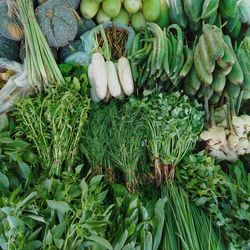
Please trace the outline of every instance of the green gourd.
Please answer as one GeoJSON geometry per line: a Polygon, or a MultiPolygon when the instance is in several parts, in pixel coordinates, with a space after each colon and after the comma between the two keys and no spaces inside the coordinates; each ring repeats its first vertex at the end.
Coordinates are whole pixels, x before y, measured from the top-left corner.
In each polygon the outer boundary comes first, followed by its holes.
{"type": "Polygon", "coordinates": [[[12,61],[19,61],[19,43],[15,41],[9,39],[5,37],[0,35],[0,58],[4,58],[8,59],[12,61]]]}
{"type": "Polygon", "coordinates": [[[20,23],[15,15],[11,5],[10,0],[6,0],[4,1],[0,1],[0,34],[5,37],[12,40],[18,41],[22,40],[24,35],[20,23]]]}
{"type": "Polygon", "coordinates": [[[73,9],[66,7],[64,3],[60,0],[50,0],[45,3],[36,9],[36,16],[39,24],[50,46],[56,48],[65,46],[75,39],[78,29],[77,17],[76,16],[73,9]]]}

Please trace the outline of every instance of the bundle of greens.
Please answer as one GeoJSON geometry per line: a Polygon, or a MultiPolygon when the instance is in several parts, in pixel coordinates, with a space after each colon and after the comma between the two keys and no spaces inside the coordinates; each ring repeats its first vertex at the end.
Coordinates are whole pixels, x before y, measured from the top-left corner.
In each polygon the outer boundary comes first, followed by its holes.
{"type": "Polygon", "coordinates": [[[26,59],[28,75],[28,80],[35,90],[47,90],[48,86],[57,83],[57,84],[64,83],[64,80],[55,60],[47,42],[36,19],[32,0],[18,0],[13,3],[13,7],[24,28],[25,41],[26,53],[26,59]]]}
{"type": "Polygon", "coordinates": [[[172,180],[174,176],[174,170],[177,165],[185,155],[185,154],[193,149],[203,126],[203,113],[200,109],[200,105],[196,101],[192,102],[185,96],[181,96],[179,92],[168,94],[154,94],[150,93],[141,100],[132,100],[133,106],[141,111],[146,128],[146,132],[147,146],[151,156],[152,161],[154,165],[156,182],[159,186],[163,179],[172,180]]]}
{"type": "Polygon", "coordinates": [[[113,182],[114,178],[113,169],[110,162],[109,147],[111,136],[111,117],[117,116],[118,110],[118,106],[113,102],[107,105],[101,105],[101,106],[94,104],[91,105],[90,112],[86,126],[84,135],[83,140],[80,147],[82,152],[87,160],[88,163],[94,173],[101,173],[105,175],[110,182],[113,182]]]}
{"type": "Polygon", "coordinates": [[[118,105],[114,102],[112,102],[107,105],[103,106],[94,105],[89,117],[89,121],[85,133],[85,137],[81,146],[82,151],[91,167],[96,171],[103,172],[110,181],[114,181],[114,169],[119,170],[122,174],[127,187],[130,191],[134,191],[138,183],[136,176],[137,168],[139,164],[139,160],[143,157],[145,148],[142,143],[143,136],[143,124],[137,111],[134,111],[130,103],[118,105]]]}
{"type": "Polygon", "coordinates": [[[213,222],[220,228],[227,243],[235,249],[241,249],[249,244],[249,208],[249,201],[250,191],[249,187],[250,179],[250,174],[247,174],[242,163],[238,161],[234,164],[228,166],[228,175],[224,173],[219,165],[215,165],[215,160],[212,158],[205,155],[203,151],[197,154],[184,157],[183,161],[178,167],[175,180],[177,185],[183,187],[188,194],[191,201],[193,201],[195,205],[203,207],[212,217],[213,222]]]}
{"type": "Polygon", "coordinates": [[[20,250],[41,249],[82,249],[86,247],[93,247],[90,249],[112,249],[111,244],[104,238],[106,230],[112,210],[112,206],[105,205],[104,201],[108,192],[103,183],[103,176],[80,178],[81,167],[79,166],[75,172],[64,172],[62,179],[46,179],[36,185],[35,190],[29,192],[24,194],[20,186],[16,189],[8,196],[1,196],[0,199],[1,208],[0,213],[0,223],[1,227],[0,236],[0,249],[16,249],[20,250]]]}
{"type": "Polygon", "coordinates": [[[60,176],[63,169],[71,169],[76,161],[78,149],[78,143],[82,135],[84,126],[87,119],[87,115],[89,108],[89,101],[87,94],[86,87],[88,83],[86,77],[79,81],[75,81],[67,83],[49,89],[46,96],[40,95],[34,98],[26,98],[17,103],[15,114],[17,121],[17,136],[25,137],[29,141],[33,143],[35,149],[40,159],[40,166],[49,171],[49,176],[55,175],[60,176]],[[73,83],[77,83],[77,89],[75,84],[73,83]]]}
{"type": "Polygon", "coordinates": [[[211,219],[200,209],[191,204],[189,200],[187,195],[183,189],[173,185],[167,186],[162,186],[162,193],[163,197],[168,197],[168,201],[166,205],[166,213],[165,232],[162,243],[162,249],[166,250],[191,249],[226,249],[220,237],[213,227],[211,219]]]}
{"type": "Polygon", "coordinates": [[[42,214],[46,223],[43,228],[43,233],[41,239],[43,246],[49,249],[83,249],[89,247],[93,249],[112,249],[111,244],[104,238],[106,230],[112,210],[113,205],[105,205],[104,201],[106,198],[108,191],[103,182],[103,176],[99,175],[92,178],[88,175],[82,179],[80,174],[82,166],[79,166],[76,171],[64,172],[61,180],[53,178],[45,180],[36,187],[39,192],[39,199],[36,203],[41,210],[42,214]]]}

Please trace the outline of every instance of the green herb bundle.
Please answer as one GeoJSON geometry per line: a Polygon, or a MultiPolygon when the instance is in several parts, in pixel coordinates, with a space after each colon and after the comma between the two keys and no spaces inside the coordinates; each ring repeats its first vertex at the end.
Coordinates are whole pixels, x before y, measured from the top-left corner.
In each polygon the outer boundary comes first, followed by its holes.
{"type": "Polygon", "coordinates": [[[140,119],[138,112],[134,111],[130,103],[117,105],[119,104],[112,102],[107,105],[94,107],[91,111],[83,142],[81,146],[82,151],[91,167],[96,171],[103,172],[110,181],[114,181],[115,169],[120,171],[122,174],[127,187],[130,191],[134,191],[138,183],[136,176],[137,169],[139,161],[145,152],[145,148],[142,142],[143,136],[143,124],[140,119]]]}
{"type": "Polygon", "coordinates": [[[17,0],[13,5],[17,15],[23,25],[25,38],[26,55],[26,59],[29,83],[36,89],[42,90],[43,89],[47,90],[50,85],[64,83],[64,80],[55,60],[47,42],[40,28],[35,16],[33,4],[33,0],[17,0]]]}
{"type": "Polygon", "coordinates": [[[163,179],[172,180],[174,176],[174,172],[175,168],[188,151],[189,153],[194,147],[203,126],[203,114],[198,103],[190,101],[187,96],[181,96],[179,92],[168,94],[154,94],[150,93],[141,100],[132,101],[135,108],[141,111],[147,133],[146,136],[148,149],[154,164],[156,181],[159,186],[163,179]]]}
{"type": "MultiPolygon", "coordinates": [[[[32,142],[37,152],[40,159],[40,165],[49,171],[49,176],[55,175],[60,176],[64,169],[70,170],[76,161],[78,150],[78,143],[83,133],[83,129],[87,119],[87,115],[89,108],[89,100],[86,92],[81,94],[74,88],[73,83],[69,82],[63,86],[58,86],[54,88],[50,88],[48,94],[45,96],[41,95],[34,98],[24,98],[17,104],[15,114],[18,125],[18,136],[26,137],[28,141],[32,142]]],[[[87,84],[86,80],[83,84],[83,88],[87,84]]]]}
{"type": "Polygon", "coordinates": [[[204,208],[211,216],[214,224],[223,232],[223,236],[230,247],[234,249],[244,249],[249,243],[249,236],[250,232],[249,227],[250,223],[249,214],[250,208],[249,204],[250,190],[249,186],[250,180],[250,174],[246,172],[242,163],[239,161],[227,167],[228,175],[222,170],[220,166],[215,164],[215,160],[213,158],[206,156],[203,151],[197,154],[186,156],[178,167],[175,180],[176,184],[184,188],[188,194],[190,200],[194,202],[195,205],[204,208]]]}
{"type": "Polygon", "coordinates": [[[162,249],[167,250],[173,250],[184,249],[186,250],[193,249],[197,250],[202,249],[221,249],[226,249],[221,239],[219,234],[214,230],[212,223],[211,218],[204,213],[201,209],[194,206],[189,200],[187,194],[183,189],[171,184],[172,185],[164,186],[162,188],[162,197],[168,197],[168,201],[166,205],[166,209],[165,211],[167,215],[166,217],[165,230],[162,249]]]}

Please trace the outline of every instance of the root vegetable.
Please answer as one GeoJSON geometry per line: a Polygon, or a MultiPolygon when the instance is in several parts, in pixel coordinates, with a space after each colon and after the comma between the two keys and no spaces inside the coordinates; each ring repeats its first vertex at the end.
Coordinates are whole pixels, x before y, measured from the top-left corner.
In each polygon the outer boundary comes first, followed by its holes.
{"type": "Polygon", "coordinates": [[[132,95],[134,91],[134,84],[132,76],[131,68],[128,59],[125,57],[121,57],[118,61],[118,73],[121,85],[124,93],[128,96],[132,95]]]}
{"type": "Polygon", "coordinates": [[[114,63],[111,61],[107,61],[106,64],[107,75],[108,85],[108,89],[111,95],[112,96],[116,98],[120,96],[121,94],[121,88],[118,77],[116,69],[114,63]]]}

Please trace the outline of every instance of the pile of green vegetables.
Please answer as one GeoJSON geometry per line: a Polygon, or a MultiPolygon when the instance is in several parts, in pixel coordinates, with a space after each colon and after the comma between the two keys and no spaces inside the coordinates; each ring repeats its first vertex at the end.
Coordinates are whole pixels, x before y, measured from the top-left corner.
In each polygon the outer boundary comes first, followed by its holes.
{"type": "Polygon", "coordinates": [[[0,243],[0,250],[56,249],[69,250],[159,250],[192,250],[215,249],[250,250],[250,112],[250,4],[248,0],[38,0],[1,0],[0,5],[0,243]]]}

